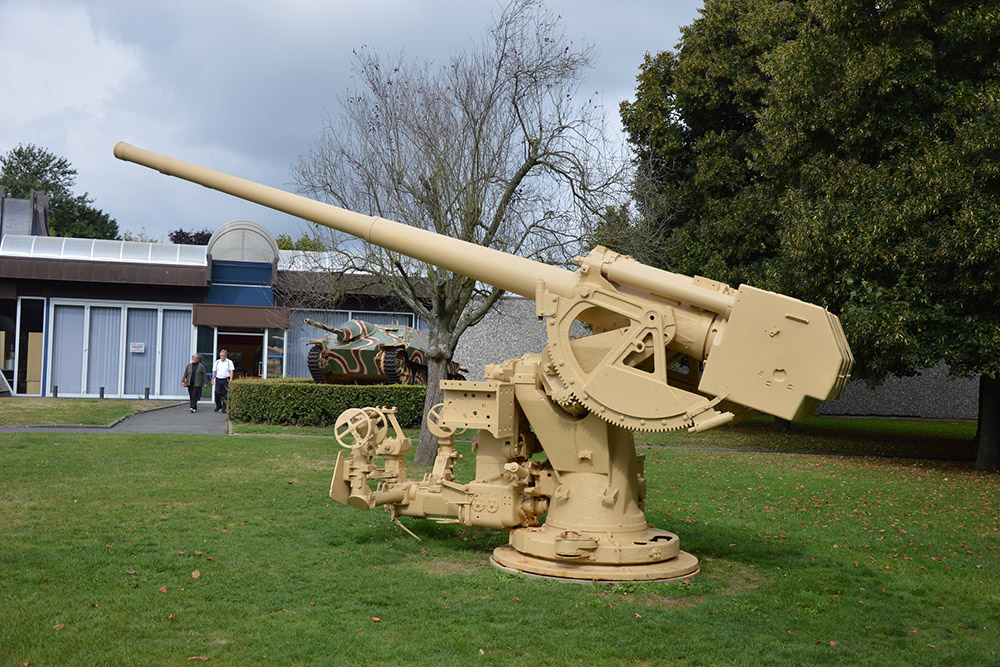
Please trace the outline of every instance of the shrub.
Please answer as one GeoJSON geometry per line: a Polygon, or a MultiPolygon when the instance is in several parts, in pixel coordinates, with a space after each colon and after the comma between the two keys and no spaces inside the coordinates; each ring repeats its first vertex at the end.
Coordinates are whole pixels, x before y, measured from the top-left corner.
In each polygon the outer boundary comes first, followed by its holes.
{"type": "Polygon", "coordinates": [[[228,411],[231,419],[242,422],[306,426],[333,426],[341,413],[350,408],[370,406],[396,407],[398,420],[402,426],[408,428],[419,427],[427,388],[421,386],[399,385],[333,385],[299,381],[295,379],[266,381],[241,379],[231,383],[229,388],[228,411]]]}

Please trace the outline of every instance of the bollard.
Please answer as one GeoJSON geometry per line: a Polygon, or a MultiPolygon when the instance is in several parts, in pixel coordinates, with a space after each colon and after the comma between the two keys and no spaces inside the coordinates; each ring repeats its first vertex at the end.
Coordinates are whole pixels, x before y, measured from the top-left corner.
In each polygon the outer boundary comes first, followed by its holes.
{"type": "Polygon", "coordinates": [[[58,398],[58,387],[57,385],[53,385],[52,390],[52,397],[54,398],[58,398]]]}
{"type": "Polygon", "coordinates": [[[105,387],[101,386],[99,389],[99,397],[100,399],[104,399],[105,387]]]}
{"type": "Polygon", "coordinates": [[[150,391],[149,387],[145,387],[144,392],[144,400],[149,400],[149,391],[150,391]]]}

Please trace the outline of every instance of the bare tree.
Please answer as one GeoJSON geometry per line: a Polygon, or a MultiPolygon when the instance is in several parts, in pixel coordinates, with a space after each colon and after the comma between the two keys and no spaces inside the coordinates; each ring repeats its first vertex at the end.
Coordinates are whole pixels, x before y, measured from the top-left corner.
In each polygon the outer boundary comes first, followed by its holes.
{"type": "MultiPolygon", "coordinates": [[[[340,100],[340,116],[327,118],[322,135],[294,169],[298,191],[351,210],[376,215],[514,254],[562,263],[578,247],[583,221],[622,201],[625,161],[608,158],[602,108],[580,94],[586,72],[595,63],[593,48],[568,41],[560,22],[537,0],[513,0],[500,14],[480,45],[455,54],[443,65],[409,59],[403,54],[385,58],[365,47],[355,52],[353,67],[356,83],[340,100]]],[[[382,278],[429,325],[429,388],[425,411],[441,399],[438,384],[464,330],[480,321],[502,294],[500,290],[394,253],[348,241],[331,232],[330,247],[342,249],[361,269],[382,278]]],[[[415,462],[426,465],[433,461],[437,444],[424,427],[415,462]]]]}

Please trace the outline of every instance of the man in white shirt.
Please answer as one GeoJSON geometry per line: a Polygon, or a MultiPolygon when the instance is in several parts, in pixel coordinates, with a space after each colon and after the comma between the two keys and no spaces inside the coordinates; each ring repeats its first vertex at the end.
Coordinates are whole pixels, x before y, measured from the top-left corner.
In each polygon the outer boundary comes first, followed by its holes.
{"type": "Polygon", "coordinates": [[[227,358],[227,351],[223,349],[219,351],[219,358],[214,362],[213,367],[212,383],[215,388],[215,412],[223,411],[225,413],[227,410],[228,386],[229,382],[232,377],[235,370],[233,362],[227,358]]]}

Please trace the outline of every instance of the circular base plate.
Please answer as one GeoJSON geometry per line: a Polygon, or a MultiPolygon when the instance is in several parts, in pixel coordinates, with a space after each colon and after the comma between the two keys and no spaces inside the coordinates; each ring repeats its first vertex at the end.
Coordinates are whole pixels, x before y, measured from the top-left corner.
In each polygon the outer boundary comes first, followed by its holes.
{"type": "Polygon", "coordinates": [[[610,582],[643,581],[659,582],[680,580],[697,575],[700,570],[697,558],[690,554],[682,551],[674,558],[660,562],[643,564],[590,564],[548,560],[527,555],[517,551],[509,545],[503,545],[495,549],[490,560],[494,566],[506,572],[573,582],[610,582]]]}

